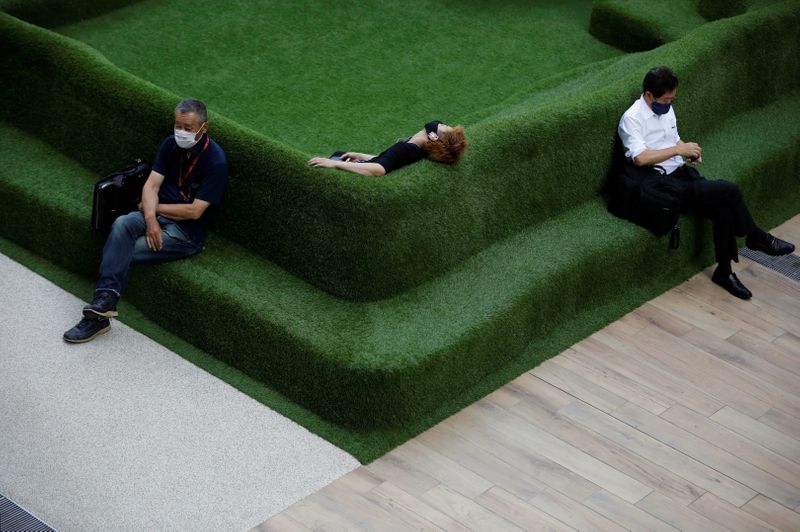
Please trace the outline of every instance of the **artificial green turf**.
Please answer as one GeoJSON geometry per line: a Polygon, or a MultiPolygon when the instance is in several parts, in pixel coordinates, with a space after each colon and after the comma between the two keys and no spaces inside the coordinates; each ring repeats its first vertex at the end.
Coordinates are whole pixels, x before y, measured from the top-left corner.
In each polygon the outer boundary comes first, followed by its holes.
{"type": "Polygon", "coordinates": [[[599,40],[622,50],[630,52],[649,50],[678,39],[706,22],[739,15],[749,10],[761,9],[777,2],[779,0],[672,0],[668,2],[655,2],[648,0],[595,0],[593,4],[589,32],[599,40]]]}
{"type": "MultiPolygon", "coordinates": [[[[705,25],[677,41],[643,54],[633,54],[583,70],[560,85],[542,81],[543,89],[510,103],[469,128],[472,145],[466,159],[452,168],[425,162],[378,180],[304,167],[304,155],[212,113],[212,130],[230,156],[234,177],[225,206],[236,215],[226,217],[219,229],[225,236],[266,257],[330,293],[359,301],[393,296],[436,277],[492,243],[568,209],[595,195],[612,163],[616,120],[638,93],[643,72],[654,64],[669,63],[682,75],[681,94],[677,104],[682,130],[699,136],[725,118],[731,100],[743,110],[768,102],[796,85],[800,70],[796,56],[800,11],[795,1],[705,25]]],[[[8,106],[7,119],[41,137],[97,172],[105,172],[129,158],[153,153],[161,137],[169,133],[167,117],[176,97],[111,66],[90,49],[64,38],[5,17],[3,36],[12,52],[4,58],[18,83],[2,87],[8,106]],[[108,144],[109,128],[125,133],[108,144]],[[73,124],[80,124],[82,136],[69,135],[73,124]]]]}
{"type": "MultiPolygon", "coordinates": [[[[400,427],[377,429],[357,429],[336,424],[293,402],[271,388],[224,363],[164,329],[143,315],[138,309],[126,302],[120,302],[121,321],[134,328],[186,359],[262,403],[274,409],[348,452],[365,464],[381,456],[394,447],[415,436],[439,421],[457,412],[527,370],[533,360],[540,361],[561,352],[568,346],[601,327],[610,319],[621,316],[633,309],[628,301],[622,302],[610,299],[599,308],[584,309],[558,330],[558,334],[542,336],[527,346],[525,355],[518,358],[442,404],[436,409],[400,427]]],[[[0,236],[0,252],[18,262],[79,297],[83,297],[92,290],[93,282],[67,271],[0,236]]],[[[632,301],[646,301],[673,285],[673,281],[657,278],[639,287],[631,287],[627,294],[632,301]]]]}
{"type": "Polygon", "coordinates": [[[138,0],[0,0],[0,10],[16,17],[40,26],[49,28],[70,23],[100,15],[127,5],[134,3],[138,0]]]}
{"type": "MultiPolygon", "coordinates": [[[[681,253],[666,253],[665,242],[607,214],[601,202],[594,201],[491,247],[446,276],[392,300],[366,304],[353,304],[335,300],[219,237],[210,240],[208,250],[190,261],[136,269],[128,298],[168,329],[262,381],[271,382],[277,389],[345,427],[338,433],[302,412],[294,418],[367,461],[463,404],[525,368],[532,366],[640,302],[638,298],[680,280],[710,260],[710,250],[688,225],[681,253]],[[210,316],[226,316],[225,325],[196,328],[210,316]],[[181,312],[159,313],[160,308],[175,307],[177,301],[181,312]],[[630,292],[630,286],[641,284],[641,291],[630,292]],[[518,354],[532,340],[535,347],[518,354]]],[[[773,223],[797,204],[797,147],[800,142],[800,127],[789,118],[798,112],[796,92],[771,107],[732,119],[718,135],[705,139],[709,174],[737,172],[746,195],[762,206],[774,201],[774,188],[787,191],[776,208],[759,217],[761,223],[773,223]],[[765,161],[754,166],[752,159],[714,158],[713,153],[759,153],[765,161]],[[769,128],[772,133],[753,138],[752,132],[769,128]]],[[[82,173],[72,162],[49,153],[47,148],[13,129],[3,129],[3,157],[17,170],[0,181],[5,196],[17,199],[2,223],[12,238],[44,212],[62,220],[46,235],[39,233],[39,252],[74,268],[57,245],[63,227],[87,222],[81,201],[59,201],[47,196],[47,176],[55,166],[66,182],[58,198],[76,195],[89,183],[86,175],[70,179],[67,174],[82,173]],[[25,202],[38,201],[35,209],[25,202]]],[[[85,267],[99,258],[86,239],[74,239],[81,229],[71,229],[76,254],[90,257],[85,267]]]]}
{"type": "Polygon", "coordinates": [[[637,0],[596,0],[593,4],[590,28],[590,32],[600,40],[622,50],[631,51],[649,50],[678,39],[690,31],[707,22],[696,10],[696,0],[673,0],[669,2],[657,2],[637,0]]]}
{"type": "MultiPolygon", "coordinates": [[[[637,95],[642,73],[655,62],[672,64],[683,78],[678,109],[683,139],[700,141],[707,153],[704,173],[738,180],[760,224],[768,226],[796,212],[798,185],[797,73],[798,1],[702,26],[654,51],[584,66],[520,89],[503,104],[475,114],[470,157],[453,169],[423,163],[381,181],[307,170],[298,151],[265,138],[220,115],[212,115],[214,130],[230,155],[234,176],[220,233],[210,238],[207,251],[187,262],[136,269],[126,299],[166,329],[314,411],[264,400],[367,461],[683,278],[711,260],[708,227],[687,220],[682,251],[668,254],[664,241],[607,214],[596,195],[609,169],[617,117],[637,95]],[[371,302],[345,301],[318,289],[336,294],[371,302]]],[[[0,233],[87,278],[96,273],[100,242],[87,232],[90,180],[134,149],[155,151],[175,96],[110,65],[90,47],[1,15],[1,40],[10,52],[0,60],[13,81],[3,86],[3,117],[67,154],[67,158],[12,127],[4,127],[0,148],[7,165],[0,175],[0,190],[9,202],[0,215],[0,233]]]]}
{"type": "Polygon", "coordinates": [[[592,14],[589,26],[589,32],[603,42],[625,51],[634,52],[649,50],[679,39],[694,29],[710,21],[736,16],[751,10],[760,9],[775,3],[779,0],[672,0],[668,2],[654,2],[647,0],[595,0],[592,4],[592,14]]]}
{"type": "Polygon", "coordinates": [[[376,153],[401,137],[412,134],[433,117],[456,123],[473,110],[487,107],[525,85],[568,69],[619,55],[619,51],[593,38],[587,31],[592,5],[589,1],[483,3],[473,1],[449,0],[432,3],[425,0],[392,1],[388,0],[277,2],[240,2],[194,1],[191,10],[203,16],[188,16],[182,0],[143,1],[105,15],[58,28],[59,32],[84,42],[103,53],[114,64],[175,93],[196,95],[222,114],[265,135],[310,154],[328,154],[339,148],[376,153]]]}

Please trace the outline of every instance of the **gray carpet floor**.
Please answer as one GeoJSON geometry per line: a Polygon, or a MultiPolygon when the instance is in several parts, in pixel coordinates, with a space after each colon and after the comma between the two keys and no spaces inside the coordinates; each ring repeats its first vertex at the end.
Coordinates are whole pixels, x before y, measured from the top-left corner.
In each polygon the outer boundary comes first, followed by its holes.
{"type": "Polygon", "coordinates": [[[360,465],[353,457],[250,398],[120,322],[112,321],[112,331],[86,344],[65,344],[61,334],[79,320],[82,301],[6,257],[0,254],[0,492],[60,531],[127,530],[247,530],[360,465]]]}

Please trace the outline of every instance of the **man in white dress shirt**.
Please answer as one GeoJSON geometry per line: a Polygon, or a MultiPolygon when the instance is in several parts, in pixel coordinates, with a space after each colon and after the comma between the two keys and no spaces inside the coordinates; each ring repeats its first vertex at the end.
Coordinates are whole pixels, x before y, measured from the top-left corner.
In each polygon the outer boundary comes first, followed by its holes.
{"type": "Polygon", "coordinates": [[[689,164],[702,164],[702,149],[697,143],[681,141],[672,104],[677,93],[678,79],[668,67],[655,67],[647,73],[643,82],[643,93],[620,118],[618,132],[625,150],[626,163],[634,165],[644,171],[668,175],[679,192],[681,213],[705,216],[712,220],[715,255],[718,265],[712,277],[713,281],[741,299],[749,299],[752,295],[731,270],[731,261],[738,261],[736,236],[745,237],[748,248],[772,255],[785,255],[794,251],[794,245],[779,239],[765,232],[754,223],[737,185],[724,180],[706,180],[689,164]]]}

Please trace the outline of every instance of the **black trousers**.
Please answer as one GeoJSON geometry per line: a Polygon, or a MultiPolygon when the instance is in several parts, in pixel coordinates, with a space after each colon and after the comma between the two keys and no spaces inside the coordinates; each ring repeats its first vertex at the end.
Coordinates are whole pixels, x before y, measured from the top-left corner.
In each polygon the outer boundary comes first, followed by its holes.
{"type": "Polygon", "coordinates": [[[745,236],[757,228],[745,203],[740,190],[736,184],[723,180],[706,180],[692,167],[684,165],[670,175],[686,183],[681,198],[681,213],[708,217],[712,223],[716,262],[721,263],[732,261],[738,262],[738,247],[735,238],[745,236]]]}

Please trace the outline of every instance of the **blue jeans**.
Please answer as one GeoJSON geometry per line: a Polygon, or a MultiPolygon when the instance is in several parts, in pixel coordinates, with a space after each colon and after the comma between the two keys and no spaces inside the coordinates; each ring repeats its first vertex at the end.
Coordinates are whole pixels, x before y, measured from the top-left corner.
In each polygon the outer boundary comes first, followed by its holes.
{"type": "Polygon", "coordinates": [[[100,269],[100,277],[95,291],[104,290],[114,291],[119,297],[124,289],[127,282],[131,263],[151,263],[172,261],[194,255],[203,249],[202,243],[193,242],[173,220],[160,216],[156,217],[162,229],[163,243],[162,250],[154,251],[148,248],[146,240],[146,223],[142,212],[134,211],[115,220],[105,244],[100,269]]]}

